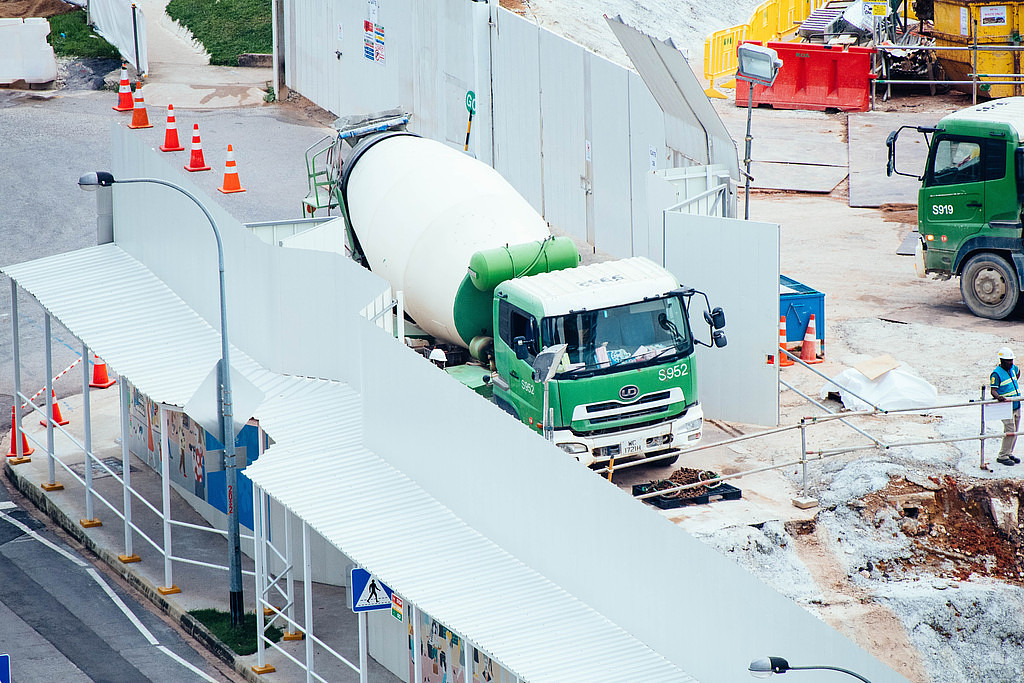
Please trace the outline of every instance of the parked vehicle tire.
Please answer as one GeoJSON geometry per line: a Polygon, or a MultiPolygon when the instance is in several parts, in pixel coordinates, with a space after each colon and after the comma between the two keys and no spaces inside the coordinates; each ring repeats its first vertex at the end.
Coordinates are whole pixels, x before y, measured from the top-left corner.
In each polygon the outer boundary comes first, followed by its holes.
{"type": "Polygon", "coordinates": [[[961,294],[968,308],[977,316],[997,320],[1005,319],[1013,313],[1020,299],[1019,281],[1015,270],[1005,259],[993,254],[978,254],[969,258],[962,271],[960,286],[961,294]]]}

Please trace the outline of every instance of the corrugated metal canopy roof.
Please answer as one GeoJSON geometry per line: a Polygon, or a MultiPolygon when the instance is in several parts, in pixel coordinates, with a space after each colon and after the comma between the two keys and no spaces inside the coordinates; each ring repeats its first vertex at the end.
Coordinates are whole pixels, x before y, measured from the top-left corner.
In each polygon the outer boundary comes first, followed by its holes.
{"type": "MultiPolygon", "coordinates": [[[[483,536],[401,472],[362,446],[361,398],[352,388],[337,382],[278,375],[267,370],[240,351],[233,351],[232,366],[267,395],[255,415],[275,443],[244,473],[353,560],[372,571],[401,594],[527,681],[693,681],[691,677],[621,628],[483,536]],[[335,418],[327,421],[309,406],[330,405],[335,418]]],[[[130,382],[154,400],[184,407],[220,357],[220,335],[145,266],[112,243],[2,268],[56,318],[130,382]]]]}

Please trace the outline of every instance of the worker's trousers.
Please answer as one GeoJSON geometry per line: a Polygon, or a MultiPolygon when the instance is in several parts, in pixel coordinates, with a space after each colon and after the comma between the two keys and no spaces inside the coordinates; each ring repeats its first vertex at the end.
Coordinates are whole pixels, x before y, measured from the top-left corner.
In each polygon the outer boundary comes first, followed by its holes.
{"type": "Polygon", "coordinates": [[[1017,437],[1015,433],[1018,431],[1021,415],[1020,409],[1012,411],[1012,419],[1006,419],[1002,420],[1004,428],[1004,436],[1002,440],[999,456],[1008,455],[1013,453],[1017,437]]]}

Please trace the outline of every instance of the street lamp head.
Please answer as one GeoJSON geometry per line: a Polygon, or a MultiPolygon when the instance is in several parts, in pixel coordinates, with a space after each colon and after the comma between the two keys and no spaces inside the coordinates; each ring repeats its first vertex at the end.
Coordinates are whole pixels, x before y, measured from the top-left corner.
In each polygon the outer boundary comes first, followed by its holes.
{"type": "Polygon", "coordinates": [[[790,669],[788,662],[784,658],[778,657],[764,657],[751,662],[748,668],[748,670],[754,678],[766,678],[775,673],[784,673],[790,669]]]}
{"type": "Polygon", "coordinates": [[[763,46],[744,43],[737,48],[738,63],[739,65],[736,77],[742,80],[770,87],[774,82],[777,75],[783,64],[775,50],[763,46]]]}
{"type": "Polygon", "coordinates": [[[100,187],[109,187],[116,181],[111,173],[104,171],[97,171],[84,174],[80,178],[78,182],[81,189],[88,191],[94,191],[100,187]]]}

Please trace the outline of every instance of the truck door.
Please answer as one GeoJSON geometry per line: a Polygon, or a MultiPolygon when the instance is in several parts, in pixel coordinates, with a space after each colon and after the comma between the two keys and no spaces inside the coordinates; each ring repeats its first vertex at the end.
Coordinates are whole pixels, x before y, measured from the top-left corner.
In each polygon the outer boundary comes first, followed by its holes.
{"type": "Polygon", "coordinates": [[[501,342],[508,347],[508,351],[496,353],[496,368],[500,376],[509,383],[508,401],[522,421],[529,423],[531,417],[535,424],[540,423],[543,406],[543,386],[533,380],[533,362],[540,349],[539,330],[538,322],[533,316],[503,299],[499,304],[498,317],[498,331],[501,342]],[[526,357],[521,359],[516,356],[516,347],[520,338],[525,344],[526,357]]]}
{"type": "Polygon", "coordinates": [[[955,251],[965,238],[979,231],[984,226],[985,173],[987,140],[955,136],[937,135],[930,151],[925,180],[919,195],[919,227],[928,249],[955,251]]]}

